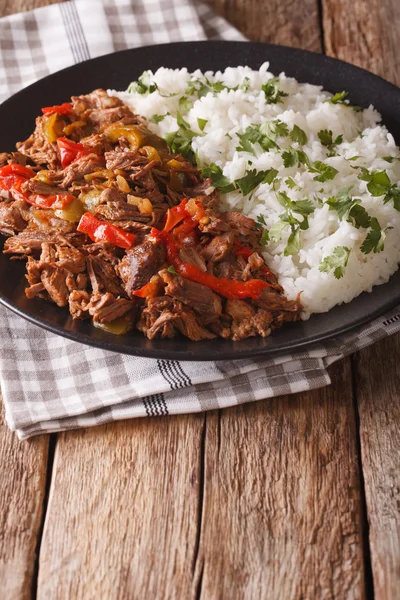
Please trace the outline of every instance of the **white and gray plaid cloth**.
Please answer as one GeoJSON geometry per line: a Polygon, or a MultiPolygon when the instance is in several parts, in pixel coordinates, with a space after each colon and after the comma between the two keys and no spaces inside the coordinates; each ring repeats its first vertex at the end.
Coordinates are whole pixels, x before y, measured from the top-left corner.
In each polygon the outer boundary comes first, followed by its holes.
{"type": "MultiPolygon", "coordinates": [[[[39,328],[0,306],[0,378],[8,425],[23,439],[41,433],[84,427],[126,418],[198,412],[321,387],[330,383],[327,365],[384,337],[400,331],[400,307],[367,326],[321,345],[278,358],[221,362],[182,362],[139,358],[104,351],[70,341],[39,328]]],[[[77,62],[122,49],[155,43],[216,39],[244,40],[243,36],[203,3],[178,0],[75,0],[0,19],[0,101],[47,74],[77,62]]]]}

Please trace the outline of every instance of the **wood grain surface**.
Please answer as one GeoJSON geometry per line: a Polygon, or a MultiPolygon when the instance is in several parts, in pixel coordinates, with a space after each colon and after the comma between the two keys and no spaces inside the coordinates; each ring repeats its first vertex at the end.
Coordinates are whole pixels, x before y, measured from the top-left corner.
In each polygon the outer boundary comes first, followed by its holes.
{"type": "Polygon", "coordinates": [[[202,441],[205,417],[198,415],[168,418],[140,419],[84,431],[61,434],[56,447],[52,482],[40,556],[38,591],[38,599],[100,599],[189,598],[192,587],[192,567],[196,555],[200,484],[202,441]]]}
{"type": "MultiPolygon", "coordinates": [[[[365,489],[369,527],[369,539],[375,594],[379,600],[391,600],[400,596],[400,409],[399,404],[400,392],[400,335],[398,334],[367,349],[355,356],[353,363],[354,390],[357,398],[360,426],[362,467],[365,489]]],[[[357,0],[350,2],[343,0],[322,0],[325,48],[328,54],[366,68],[400,86],[399,34],[400,30],[400,3],[396,0],[357,0]]]]}
{"type": "Polygon", "coordinates": [[[35,584],[36,550],[39,539],[45,494],[47,457],[48,453],[48,436],[42,436],[21,445],[14,433],[10,432],[5,423],[3,414],[0,413],[0,538],[0,587],[3,600],[26,599],[31,597],[32,589],[35,584]]]}
{"type": "MultiPolygon", "coordinates": [[[[40,600],[152,598],[156,599],[251,600],[260,598],[294,600],[396,599],[400,585],[400,479],[399,383],[400,335],[333,366],[331,388],[247,405],[207,414],[134,421],[57,435],[53,461],[48,462],[48,437],[21,443],[4,426],[0,426],[0,541],[0,584],[5,600],[36,597],[40,600]],[[46,464],[50,495],[46,491],[46,464]]],[[[393,0],[210,0],[207,2],[252,40],[290,45],[328,53],[371,70],[400,84],[399,57],[400,4],[393,0]]],[[[49,4],[54,0],[0,0],[0,16],[49,4]]]]}
{"type": "Polygon", "coordinates": [[[369,541],[376,599],[382,600],[392,600],[400,597],[400,405],[399,401],[400,379],[400,335],[395,338],[383,341],[359,354],[355,359],[355,377],[359,406],[362,460],[369,524],[369,541]]]}

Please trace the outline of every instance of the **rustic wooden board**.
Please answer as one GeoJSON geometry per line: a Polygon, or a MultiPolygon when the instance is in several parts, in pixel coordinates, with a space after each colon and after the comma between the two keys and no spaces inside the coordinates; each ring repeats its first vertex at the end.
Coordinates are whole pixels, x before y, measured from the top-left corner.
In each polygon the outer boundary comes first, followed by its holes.
{"type": "Polygon", "coordinates": [[[202,446],[204,415],[167,418],[141,419],[84,431],[61,434],[56,449],[51,490],[41,549],[37,600],[81,598],[117,599],[134,598],[189,598],[192,582],[192,566],[196,552],[202,446]]]}
{"type": "Polygon", "coordinates": [[[205,443],[205,477],[202,525],[196,573],[202,580],[202,598],[266,598],[270,600],[311,598],[326,599],[352,599],[364,597],[364,590],[359,477],[357,457],[354,414],[351,408],[351,372],[348,362],[343,362],[332,370],[333,386],[320,391],[272,400],[223,411],[219,421],[217,415],[208,416],[205,443]]]}
{"type": "Polygon", "coordinates": [[[400,591],[400,409],[399,399],[400,379],[400,335],[393,339],[385,340],[359,354],[355,360],[355,375],[357,383],[357,394],[359,406],[362,459],[369,526],[369,540],[375,593],[375,597],[380,600],[392,600],[399,597],[400,591]]]}
{"type": "Polygon", "coordinates": [[[3,414],[0,414],[0,480],[1,484],[0,503],[0,584],[2,596],[5,600],[24,600],[30,598],[34,580],[36,553],[41,528],[46,479],[46,470],[48,450],[48,436],[41,436],[32,441],[21,443],[5,424],[3,414]]]}
{"type": "MultiPolygon", "coordinates": [[[[369,539],[375,596],[381,600],[390,600],[399,596],[400,582],[400,412],[399,404],[400,362],[400,334],[359,353],[354,360],[354,387],[358,402],[361,440],[362,463],[369,527],[369,539]]],[[[400,86],[399,40],[400,22],[400,3],[396,0],[357,0],[350,2],[346,0],[323,0],[323,18],[326,51],[331,55],[356,64],[370,70],[400,86]]]]}

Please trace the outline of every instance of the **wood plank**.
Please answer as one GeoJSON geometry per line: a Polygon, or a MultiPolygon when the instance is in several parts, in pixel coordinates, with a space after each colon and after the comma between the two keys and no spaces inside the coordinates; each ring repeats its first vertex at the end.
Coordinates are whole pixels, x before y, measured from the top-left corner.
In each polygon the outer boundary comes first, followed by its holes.
{"type": "Polygon", "coordinates": [[[80,598],[104,598],[108,600],[130,598],[189,598],[192,581],[192,566],[196,549],[200,476],[200,463],[204,415],[164,418],[142,419],[59,435],[54,462],[52,483],[41,549],[38,582],[38,600],[80,598]]]}
{"type": "Polygon", "coordinates": [[[324,599],[337,598],[355,599],[364,597],[359,475],[358,471],[354,413],[351,409],[351,370],[348,362],[342,362],[333,369],[333,386],[320,391],[275,399],[224,411],[219,422],[216,415],[208,416],[205,444],[205,478],[202,526],[196,573],[199,580],[202,576],[201,598],[266,598],[270,600],[312,598],[324,599]]]}
{"type": "Polygon", "coordinates": [[[0,506],[0,584],[2,595],[5,599],[24,600],[31,597],[31,590],[34,583],[34,576],[36,557],[36,548],[41,528],[46,481],[46,473],[49,436],[41,436],[29,442],[20,442],[14,433],[10,432],[4,421],[4,415],[0,414],[0,479],[1,483],[0,506]]]}
{"type": "Polygon", "coordinates": [[[50,5],[65,0],[1,0],[0,5],[0,17],[7,16],[12,14],[31,10],[38,7],[50,5]]]}
{"type": "MultiPolygon", "coordinates": [[[[358,353],[354,361],[354,380],[359,412],[362,462],[369,527],[369,538],[375,594],[379,600],[389,600],[398,596],[400,588],[400,426],[398,400],[399,392],[400,334],[358,353]]],[[[400,4],[395,0],[371,0],[367,3],[362,0],[323,0],[323,17],[326,49],[330,55],[355,63],[395,83],[400,86],[400,52],[399,48],[400,4]]]]}
{"type": "Polygon", "coordinates": [[[214,8],[216,12],[228,20],[252,41],[257,41],[299,47],[310,50],[320,51],[321,38],[320,33],[318,2],[314,0],[302,0],[302,2],[295,2],[288,0],[205,0],[208,4],[214,8]]]}
{"type": "Polygon", "coordinates": [[[362,458],[369,526],[369,537],[375,595],[378,600],[392,600],[399,596],[400,584],[400,407],[399,403],[400,373],[399,367],[400,355],[400,335],[395,336],[361,352],[355,359],[355,373],[359,409],[362,458]]]}
{"type": "Polygon", "coordinates": [[[325,47],[327,54],[355,64],[375,73],[395,83],[400,84],[399,53],[400,5],[397,0],[339,0],[322,0],[323,20],[325,47]]]}

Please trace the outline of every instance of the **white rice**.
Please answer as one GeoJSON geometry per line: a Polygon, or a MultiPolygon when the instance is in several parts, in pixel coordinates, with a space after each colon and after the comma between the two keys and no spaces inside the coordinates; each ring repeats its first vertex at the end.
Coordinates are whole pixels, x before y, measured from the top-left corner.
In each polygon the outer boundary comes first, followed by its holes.
{"type": "Polygon", "coordinates": [[[371,291],[372,286],[386,282],[396,270],[400,261],[400,212],[394,208],[393,201],[383,202],[384,197],[371,196],[365,181],[358,179],[361,167],[386,171],[392,184],[399,185],[400,171],[399,150],[392,136],[380,123],[380,115],[372,108],[359,112],[346,105],[326,102],[331,95],[317,86],[302,84],[282,73],[279,77],[278,88],[288,94],[280,103],[268,104],[261,86],[274,76],[268,71],[269,65],[265,62],[257,72],[247,67],[228,68],[224,72],[190,73],[185,69],[175,70],[160,68],[155,73],[147,72],[146,78],[157,84],[158,90],[148,93],[108,91],[127,103],[138,113],[150,119],[154,115],[170,114],[158,123],[149,123],[150,129],[162,136],[178,129],[176,115],[179,110],[196,135],[191,142],[200,167],[214,163],[223,168],[223,173],[231,182],[240,179],[249,169],[264,170],[277,168],[279,183],[262,183],[247,197],[237,190],[221,196],[224,207],[240,211],[256,220],[262,214],[268,229],[281,218],[284,209],[278,201],[276,192],[286,192],[293,201],[307,198],[315,202],[315,210],[309,217],[309,228],[300,232],[300,249],[296,254],[284,256],[284,252],[291,230],[289,226],[284,229],[282,239],[277,243],[267,242],[264,255],[267,263],[276,274],[288,297],[294,300],[300,292],[305,309],[304,318],[315,312],[325,312],[337,304],[350,301],[364,291],[371,291]],[[360,248],[371,228],[354,227],[345,216],[341,220],[336,210],[330,210],[326,201],[344,188],[351,188],[350,195],[358,199],[370,216],[377,219],[382,229],[387,228],[383,251],[364,253],[360,248]],[[278,138],[279,150],[264,151],[257,143],[254,147],[255,154],[237,150],[240,141],[236,134],[243,134],[248,126],[261,124],[278,118],[291,130],[295,124],[307,134],[308,140],[302,147],[287,136],[278,138]],[[320,183],[306,165],[284,168],[282,152],[288,148],[302,149],[312,162],[321,161],[339,171],[332,180],[320,183]],[[180,99],[187,96],[189,82],[206,77],[211,82],[220,81],[230,87],[246,85],[248,89],[226,90],[201,96],[191,95],[192,107],[186,113],[179,104],[180,99]],[[348,263],[341,278],[336,278],[333,271],[323,273],[320,269],[322,261],[333,254],[335,248],[343,246],[350,250],[348,263]],[[343,142],[336,147],[337,156],[328,157],[328,151],[318,137],[318,131],[332,130],[333,138],[342,134],[343,142]],[[290,176],[299,187],[290,189],[285,181],[290,176]],[[199,129],[198,118],[207,120],[203,133],[199,129]],[[396,157],[391,164],[382,158],[387,156],[396,157]],[[347,160],[355,156],[360,157],[354,161],[347,160]]]}

